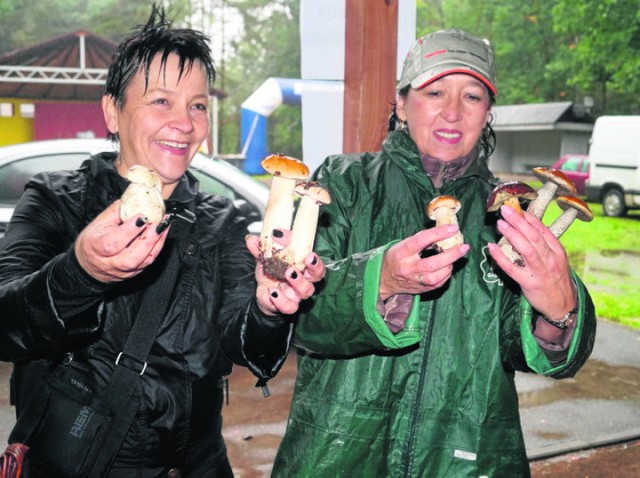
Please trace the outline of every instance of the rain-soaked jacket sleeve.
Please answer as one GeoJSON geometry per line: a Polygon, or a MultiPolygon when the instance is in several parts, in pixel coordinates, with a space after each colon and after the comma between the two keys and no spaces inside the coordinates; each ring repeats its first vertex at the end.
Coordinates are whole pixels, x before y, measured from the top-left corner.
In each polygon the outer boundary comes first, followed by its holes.
{"type": "Polygon", "coordinates": [[[535,312],[527,301],[523,298],[514,303],[514,310],[508,313],[510,319],[503,321],[503,355],[511,368],[518,371],[532,372],[557,378],[573,377],[586,361],[590,355],[594,345],[596,329],[596,317],[594,305],[586,287],[576,273],[572,269],[571,273],[577,292],[577,302],[578,306],[575,325],[568,347],[566,359],[559,363],[552,363],[547,355],[536,339],[533,332],[533,325],[535,312]]]}
{"type": "Polygon", "coordinates": [[[65,214],[64,205],[56,201],[55,195],[47,196],[46,190],[29,188],[16,207],[9,228],[0,248],[0,308],[2,312],[0,320],[0,359],[8,361],[37,357],[84,338],[97,331],[100,325],[99,311],[103,296],[109,286],[90,277],[81,267],[75,257],[72,244],[73,238],[65,236],[57,225],[65,214]]]}
{"type": "Polygon", "coordinates": [[[222,302],[218,317],[218,329],[221,336],[219,342],[226,356],[235,363],[249,368],[262,384],[276,375],[286,359],[290,346],[293,333],[293,323],[291,318],[282,315],[268,316],[259,309],[256,297],[256,281],[255,276],[256,260],[247,249],[245,241],[246,229],[246,220],[234,213],[230,214],[229,225],[223,241],[220,246],[219,263],[222,293],[222,302]]]}
{"type": "Polygon", "coordinates": [[[366,201],[366,191],[358,191],[360,195],[352,194],[354,188],[359,188],[357,168],[349,168],[349,174],[353,177],[353,181],[339,169],[332,172],[339,178],[339,186],[331,182],[331,177],[323,176],[327,169],[336,168],[335,164],[327,163],[326,167],[317,171],[313,178],[329,189],[332,203],[321,208],[318,232],[314,249],[328,265],[325,279],[317,285],[317,293],[301,306],[301,312],[296,322],[295,345],[306,350],[327,355],[347,356],[370,352],[407,347],[419,342],[419,311],[417,305],[419,298],[415,299],[404,328],[396,334],[392,332],[377,309],[383,254],[394,242],[377,246],[363,252],[350,250],[350,236],[352,232],[351,216],[358,213],[357,204],[350,204],[354,197],[366,201]]]}

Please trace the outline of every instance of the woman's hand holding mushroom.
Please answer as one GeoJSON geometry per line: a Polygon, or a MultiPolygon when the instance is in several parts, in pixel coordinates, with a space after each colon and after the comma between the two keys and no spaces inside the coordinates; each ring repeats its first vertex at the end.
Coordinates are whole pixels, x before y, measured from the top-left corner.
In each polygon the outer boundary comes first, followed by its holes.
{"type": "Polygon", "coordinates": [[[503,219],[498,220],[498,231],[504,235],[523,258],[524,264],[520,267],[509,260],[497,244],[489,244],[489,252],[499,267],[519,285],[524,296],[534,309],[548,317],[561,317],[575,306],[574,290],[570,277],[568,260],[565,249],[559,241],[539,219],[526,212],[522,215],[517,214],[514,210],[502,205],[501,212],[503,219]]]}
{"type": "Polygon", "coordinates": [[[434,247],[435,243],[440,243],[459,234],[459,229],[457,225],[449,224],[435,227],[421,231],[395,244],[386,251],[384,256],[381,273],[379,292],[380,299],[385,300],[396,294],[419,294],[442,287],[450,278],[453,271],[453,265],[456,261],[465,256],[469,249],[469,245],[463,244],[454,246],[443,252],[423,257],[423,251],[434,247]]]}
{"type": "Polygon", "coordinates": [[[118,282],[132,277],[140,273],[156,259],[165,242],[169,229],[159,233],[155,230],[159,223],[148,223],[140,213],[123,222],[120,217],[122,200],[118,200],[100,214],[79,233],[74,245],[74,252],[79,263],[86,272],[94,278],[105,283],[118,282]]]}
{"type": "MultiPolygon", "coordinates": [[[[257,286],[256,295],[259,307],[267,315],[285,314],[286,315],[295,313],[298,309],[300,302],[312,296],[315,291],[315,284],[324,278],[326,268],[324,263],[318,255],[311,251],[304,260],[303,271],[291,266],[287,268],[282,279],[277,279],[264,273],[264,265],[261,261],[257,260],[256,274],[257,286]]],[[[247,247],[255,258],[259,259],[262,253],[260,245],[260,238],[249,234],[246,238],[247,247]]],[[[282,247],[286,247],[290,241],[290,231],[281,229],[282,237],[273,239],[282,247]]]]}

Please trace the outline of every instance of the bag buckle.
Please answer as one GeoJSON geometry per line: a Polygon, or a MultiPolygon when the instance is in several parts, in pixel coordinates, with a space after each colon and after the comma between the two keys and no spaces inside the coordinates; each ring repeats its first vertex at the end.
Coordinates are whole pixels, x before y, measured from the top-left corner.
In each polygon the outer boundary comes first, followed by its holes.
{"type": "MultiPolygon", "coordinates": [[[[147,367],[147,362],[142,362],[125,354],[124,359],[128,359],[138,365],[142,365],[142,369],[139,371],[139,375],[143,375],[147,367]]],[[[129,366],[124,361],[121,365],[137,373],[140,367],[129,366]]],[[[115,364],[118,365],[120,364],[120,360],[123,356],[123,352],[120,352],[115,360],[115,364]]]]}

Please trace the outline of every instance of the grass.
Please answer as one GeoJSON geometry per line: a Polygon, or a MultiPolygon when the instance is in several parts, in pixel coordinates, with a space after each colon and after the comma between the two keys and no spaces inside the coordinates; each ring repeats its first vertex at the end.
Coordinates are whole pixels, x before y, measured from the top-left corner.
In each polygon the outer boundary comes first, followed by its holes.
{"type": "MultiPolygon", "coordinates": [[[[567,251],[572,266],[587,286],[594,302],[597,315],[635,329],[640,329],[640,296],[637,285],[640,280],[640,216],[633,212],[624,218],[614,218],[603,216],[600,204],[589,203],[590,207],[594,213],[594,220],[588,223],[576,221],[560,240],[567,251]]],[[[553,203],[545,215],[544,223],[550,224],[562,211],[553,203]]]]}

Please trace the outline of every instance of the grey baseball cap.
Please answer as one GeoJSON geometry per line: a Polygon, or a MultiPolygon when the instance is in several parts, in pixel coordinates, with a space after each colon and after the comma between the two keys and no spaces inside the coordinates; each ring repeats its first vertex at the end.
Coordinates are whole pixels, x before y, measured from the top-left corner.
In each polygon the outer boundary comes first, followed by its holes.
{"type": "Polygon", "coordinates": [[[426,35],[416,41],[409,51],[404,61],[401,79],[397,86],[398,91],[409,85],[415,89],[419,89],[444,76],[454,73],[463,73],[471,75],[483,82],[496,96],[495,77],[494,53],[488,43],[461,30],[450,29],[434,32],[426,35]]]}

